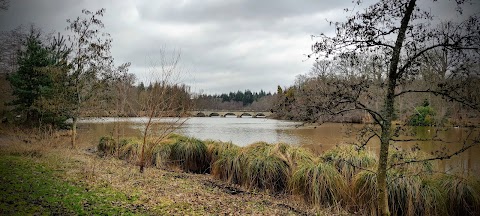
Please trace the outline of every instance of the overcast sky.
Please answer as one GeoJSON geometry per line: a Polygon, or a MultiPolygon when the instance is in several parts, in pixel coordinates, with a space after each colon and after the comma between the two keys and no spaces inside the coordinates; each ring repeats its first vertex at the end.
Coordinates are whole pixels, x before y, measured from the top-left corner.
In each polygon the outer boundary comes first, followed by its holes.
{"type": "MultiPolygon", "coordinates": [[[[148,80],[148,70],[159,56],[159,51],[163,48],[169,50],[180,49],[182,57],[181,62],[186,72],[183,81],[192,87],[194,92],[219,93],[249,89],[256,92],[261,89],[274,92],[277,85],[285,86],[291,85],[297,75],[308,72],[313,62],[306,59],[305,54],[309,54],[312,43],[311,35],[334,31],[325,20],[343,21],[346,15],[343,9],[354,6],[351,0],[280,0],[272,1],[250,0],[149,0],[145,1],[125,0],[60,0],[56,1],[24,0],[10,0],[10,8],[6,11],[0,11],[0,30],[10,30],[22,24],[27,25],[33,23],[48,32],[55,31],[64,31],[67,24],[65,19],[78,17],[84,8],[93,11],[106,7],[106,13],[103,19],[106,29],[113,39],[112,54],[117,65],[126,62],[132,62],[130,72],[135,74],[140,82],[148,80]]],[[[454,8],[444,6],[441,10],[445,16],[454,13],[454,8]]],[[[366,0],[363,5],[367,5],[374,0],[366,0]]]]}

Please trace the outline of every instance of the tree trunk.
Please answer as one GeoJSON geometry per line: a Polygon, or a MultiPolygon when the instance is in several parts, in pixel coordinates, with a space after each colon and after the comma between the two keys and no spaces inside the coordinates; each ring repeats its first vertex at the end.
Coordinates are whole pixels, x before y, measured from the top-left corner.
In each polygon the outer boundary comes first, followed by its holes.
{"type": "Polygon", "coordinates": [[[389,148],[389,142],[391,138],[391,125],[394,115],[394,111],[395,91],[397,79],[400,78],[397,72],[402,47],[409,21],[415,7],[416,0],[410,0],[407,6],[404,16],[401,21],[401,24],[390,61],[390,65],[387,80],[388,78],[387,92],[385,96],[385,105],[384,109],[385,113],[385,118],[382,124],[381,142],[378,168],[377,173],[377,181],[378,193],[377,202],[379,215],[390,215],[388,203],[388,189],[386,180],[387,176],[387,167],[389,148]]]}
{"type": "Polygon", "coordinates": [[[143,139],[143,143],[140,157],[139,166],[140,170],[139,168],[140,173],[143,173],[144,172],[145,162],[145,148],[147,136],[147,132],[145,132],[144,135],[143,139]]]}
{"type": "Polygon", "coordinates": [[[78,119],[77,117],[73,117],[72,129],[71,140],[71,146],[72,148],[76,148],[76,130],[78,119]]]}

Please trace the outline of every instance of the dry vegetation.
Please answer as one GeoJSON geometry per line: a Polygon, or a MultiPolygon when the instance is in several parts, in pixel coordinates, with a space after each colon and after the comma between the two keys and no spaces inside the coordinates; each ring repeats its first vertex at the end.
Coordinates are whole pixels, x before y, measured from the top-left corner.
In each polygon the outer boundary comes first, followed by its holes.
{"type": "MultiPolygon", "coordinates": [[[[76,185],[85,185],[85,190],[98,191],[102,197],[126,197],[123,199],[111,201],[112,205],[123,208],[135,214],[186,214],[190,215],[221,214],[243,215],[247,214],[262,215],[346,215],[350,214],[365,215],[373,215],[377,208],[375,200],[377,193],[375,169],[377,158],[370,153],[345,146],[330,150],[318,156],[303,148],[280,144],[256,143],[246,147],[239,147],[232,144],[214,141],[204,141],[172,134],[147,153],[147,169],[141,174],[136,167],[141,141],[134,138],[123,139],[118,146],[113,138],[106,137],[99,139],[84,137],[78,141],[83,144],[77,149],[68,148],[68,137],[56,132],[46,132],[4,129],[1,133],[1,155],[27,161],[33,161],[52,170],[55,175],[65,182],[76,185]],[[98,151],[94,148],[98,143],[98,151]],[[104,194],[103,190],[111,191],[104,194]]],[[[475,215],[480,210],[480,181],[472,176],[458,176],[434,173],[435,162],[402,165],[388,171],[390,209],[394,215],[475,215]]],[[[409,157],[421,158],[423,154],[393,150],[389,163],[395,163],[409,157]]]]}
{"type": "MultiPolygon", "coordinates": [[[[281,144],[255,143],[245,147],[238,147],[230,143],[203,141],[178,135],[171,135],[149,153],[150,162],[147,166],[160,168],[177,169],[193,173],[209,173],[215,178],[232,185],[239,185],[249,191],[257,190],[296,201],[296,203],[306,203],[312,211],[327,209],[339,213],[349,213],[365,215],[375,214],[377,207],[375,200],[378,193],[376,168],[378,159],[370,152],[351,146],[340,146],[317,156],[304,148],[281,144]]],[[[392,148],[388,164],[402,164],[388,170],[387,177],[389,183],[388,191],[390,211],[395,215],[476,215],[480,210],[480,181],[474,176],[460,176],[436,172],[436,161],[426,161],[422,163],[401,163],[412,158],[422,159],[432,157],[425,153],[392,148]]],[[[116,145],[111,138],[101,138],[108,141],[99,143],[99,152],[104,155],[115,155],[116,145]]],[[[125,147],[139,146],[134,139],[126,139],[119,149],[122,155],[129,151],[127,158],[135,158],[135,150],[124,151],[125,147]]]]}
{"type": "MultiPolygon", "coordinates": [[[[53,134],[57,136],[45,136],[50,133],[40,133],[36,131],[27,131],[1,128],[0,137],[0,155],[5,156],[10,156],[24,160],[33,160],[35,164],[40,164],[53,170],[55,176],[71,184],[79,184],[86,185],[87,190],[92,190],[100,188],[110,188],[114,191],[124,194],[128,197],[135,197],[134,202],[124,207],[129,208],[141,209],[140,214],[162,214],[201,215],[210,214],[243,215],[247,214],[262,215],[294,215],[331,214],[330,209],[315,212],[299,202],[291,202],[292,197],[281,194],[274,196],[262,191],[248,190],[240,186],[226,183],[215,179],[210,175],[186,173],[177,168],[162,169],[152,168],[146,169],[142,175],[134,165],[124,160],[119,160],[112,157],[100,157],[96,154],[92,153],[91,148],[97,143],[88,143],[79,138],[80,147],[76,150],[68,148],[69,138],[58,133],[53,134]]],[[[103,194],[106,198],[112,194],[103,194]]],[[[112,205],[116,205],[112,200],[112,205]]]]}

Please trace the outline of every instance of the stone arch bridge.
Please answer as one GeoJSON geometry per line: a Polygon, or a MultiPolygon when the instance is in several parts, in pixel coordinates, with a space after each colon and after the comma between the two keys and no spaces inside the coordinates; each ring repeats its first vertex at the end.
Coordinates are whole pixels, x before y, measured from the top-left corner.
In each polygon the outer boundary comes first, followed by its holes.
{"type": "Polygon", "coordinates": [[[241,111],[243,110],[238,111],[214,110],[198,110],[196,111],[190,111],[190,115],[196,117],[208,117],[221,116],[219,117],[235,116],[239,118],[246,116],[254,118],[266,118],[273,114],[269,111],[253,111],[249,110],[241,111]]]}

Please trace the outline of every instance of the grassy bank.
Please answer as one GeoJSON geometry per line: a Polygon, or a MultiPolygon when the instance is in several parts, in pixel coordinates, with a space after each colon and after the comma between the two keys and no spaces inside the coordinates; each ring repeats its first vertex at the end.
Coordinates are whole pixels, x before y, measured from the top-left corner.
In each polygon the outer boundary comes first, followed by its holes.
{"type": "MultiPolygon", "coordinates": [[[[0,130],[0,159],[1,165],[0,215],[49,215],[53,214],[68,215],[116,215],[120,214],[131,215],[284,215],[310,215],[314,214],[329,215],[334,211],[330,209],[313,210],[294,197],[283,194],[272,195],[255,189],[251,190],[216,179],[210,175],[181,172],[180,162],[156,161],[162,169],[147,169],[142,175],[127,157],[135,151],[122,155],[123,161],[110,156],[100,157],[92,151],[92,147],[98,143],[80,143],[78,150],[68,148],[69,137],[40,136],[31,131],[24,132],[0,130]]],[[[188,158],[188,155],[176,154],[180,158],[188,158]]],[[[186,151],[188,150],[179,148],[175,151],[186,151]]],[[[215,149],[205,149],[214,153],[215,149]]],[[[159,160],[164,156],[159,156],[159,160]]]]}
{"type": "MultiPolygon", "coordinates": [[[[372,153],[350,146],[343,146],[329,150],[321,155],[314,155],[309,150],[284,144],[255,143],[245,147],[239,147],[229,143],[210,141],[203,141],[177,135],[172,135],[153,149],[149,154],[149,166],[161,168],[179,169],[190,173],[208,173],[215,178],[230,184],[241,186],[247,190],[258,190],[274,195],[283,195],[293,199],[299,197],[313,210],[334,209],[339,212],[369,215],[374,214],[377,208],[375,200],[377,196],[376,179],[376,158],[372,153]]],[[[476,215],[480,210],[480,182],[476,176],[458,176],[435,172],[435,161],[420,163],[408,163],[388,170],[389,194],[389,205],[394,215],[476,215]]],[[[120,158],[136,158],[139,141],[128,139],[121,141],[118,146],[111,138],[102,138],[98,149],[103,156],[120,156],[120,158]]],[[[392,149],[389,160],[390,165],[413,159],[429,158],[431,156],[419,151],[404,151],[400,149],[392,149]]]]}
{"type": "Polygon", "coordinates": [[[129,196],[123,193],[114,190],[110,187],[91,187],[79,183],[75,183],[63,180],[57,176],[61,171],[53,169],[28,157],[18,156],[3,155],[0,159],[0,190],[2,194],[0,197],[0,215],[30,215],[40,213],[44,215],[85,215],[104,214],[108,215],[131,214],[147,214],[148,210],[136,204],[138,198],[134,196],[129,196]]]}

